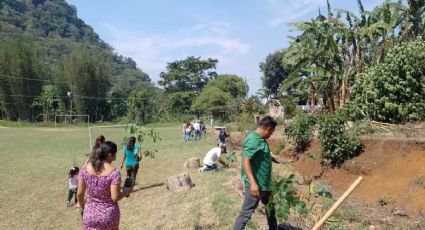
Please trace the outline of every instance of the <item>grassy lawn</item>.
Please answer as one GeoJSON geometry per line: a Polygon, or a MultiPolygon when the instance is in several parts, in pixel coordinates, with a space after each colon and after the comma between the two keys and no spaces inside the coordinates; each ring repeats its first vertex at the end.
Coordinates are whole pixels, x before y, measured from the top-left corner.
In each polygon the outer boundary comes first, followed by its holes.
{"type": "MultiPolygon", "coordinates": [[[[0,128],[0,208],[3,212],[0,216],[0,229],[80,229],[80,217],[77,208],[66,208],[65,203],[68,189],[67,184],[67,174],[69,169],[74,163],[80,167],[86,158],[84,154],[88,152],[89,142],[87,128],[32,128],[0,128]]],[[[154,159],[145,158],[142,162],[137,181],[136,190],[130,198],[120,201],[121,217],[120,225],[122,229],[230,229],[238,213],[242,201],[234,191],[231,185],[231,178],[240,174],[236,168],[214,173],[201,173],[195,170],[189,172],[196,186],[187,192],[175,193],[168,191],[162,183],[167,177],[187,171],[183,168],[183,164],[189,157],[202,157],[211,148],[215,146],[215,137],[200,140],[202,141],[184,143],[181,136],[180,126],[170,127],[161,127],[157,129],[163,140],[155,147],[160,151],[154,159]]],[[[122,128],[94,130],[93,137],[102,134],[106,136],[107,140],[111,140],[119,144],[125,134],[122,128]]],[[[121,150],[114,165],[119,165],[122,157],[121,150]]],[[[249,224],[249,228],[256,228],[257,224],[254,220],[249,224]]],[[[147,142],[144,147],[149,147],[152,143],[147,142]]],[[[124,169],[120,173],[125,176],[124,169]]]]}

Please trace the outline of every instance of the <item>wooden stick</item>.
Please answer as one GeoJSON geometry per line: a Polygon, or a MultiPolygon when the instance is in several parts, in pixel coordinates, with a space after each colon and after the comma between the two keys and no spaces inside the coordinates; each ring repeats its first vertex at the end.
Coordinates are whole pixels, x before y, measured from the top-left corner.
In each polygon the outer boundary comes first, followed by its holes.
{"type": "Polygon", "coordinates": [[[363,179],[362,175],[361,177],[360,175],[357,179],[346,191],[334,204],[319,221],[312,229],[313,230],[318,230],[325,222],[334,212],[345,200],[355,189],[361,182],[363,179]]]}

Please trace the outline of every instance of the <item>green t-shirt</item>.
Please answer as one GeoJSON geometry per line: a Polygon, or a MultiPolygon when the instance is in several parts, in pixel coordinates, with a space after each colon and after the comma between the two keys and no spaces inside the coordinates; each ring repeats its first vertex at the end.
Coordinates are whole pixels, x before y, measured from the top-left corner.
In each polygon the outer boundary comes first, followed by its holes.
{"type": "MultiPolygon", "coordinates": [[[[256,182],[259,187],[260,191],[268,191],[270,186],[272,170],[272,159],[270,153],[268,144],[265,139],[255,132],[252,132],[245,138],[242,150],[242,157],[250,159],[252,173],[254,178],[256,182]]],[[[241,173],[241,177],[245,182],[247,186],[250,186],[248,178],[242,166],[241,173]]]]}

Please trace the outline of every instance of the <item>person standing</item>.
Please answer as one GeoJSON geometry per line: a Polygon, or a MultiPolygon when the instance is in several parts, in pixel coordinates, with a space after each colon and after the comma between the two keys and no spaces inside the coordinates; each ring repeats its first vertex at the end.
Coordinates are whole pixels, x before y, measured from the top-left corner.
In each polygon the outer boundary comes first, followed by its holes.
{"type": "MultiPolygon", "coordinates": [[[[271,193],[269,189],[271,181],[272,169],[272,161],[277,162],[271,155],[268,143],[266,141],[273,133],[277,124],[275,120],[270,116],[266,116],[258,121],[257,128],[245,138],[242,151],[242,160],[241,177],[245,184],[245,190],[244,199],[241,211],[234,224],[234,230],[239,230],[243,229],[257,207],[260,201],[267,206],[271,193]]],[[[274,210],[271,210],[271,212],[267,214],[267,221],[270,229],[274,230],[278,229],[277,222],[274,210]]]]}
{"type": "Polygon", "coordinates": [[[185,134],[187,126],[187,122],[185,121],[182,126],[183,140],[186,140],[186,134],[185,134]]]}
{"type": "Polygon", "coordinates": [[[221,128],[219,132],[219,147],[223,146],[226,147],[226,140],[230,135],[227,133],[225,128],[221,128]]]}
{"type": "Polygon", "coordinates": [[[133,183],[133,187],[135,184],[136,178],[138,171],[139,167],[139,163],[142,159],[142,154],[141,147],[136,145],[136,138],[132,136],[133,137],[130,137],[128,141],[127,146],[124,147],[124,153],[122,161],[121,168],[122,169],[125,161],[125,163],[127,174],[127,178],[131,178],[133,183]]]}
{"type": "Polygon", "coordinates": [[[72,167],[69,172],[68,177],[69,190],[68,195],[67,203],[67,207],[71,207],[72,203],[71,202],[73,196],[75,195],[75,203],[77,203],[77,196],[78,180],[79,168],[77,167],[72,167]]]}
{"type": "Polygon", "coordinates": [[[195,140],[199,140],[201,137],[201,126],[199,121],[197,120],[196,120],[193,125],[193,126],[195,133],[195,140]]]}
{"type": "Polygon", "coordinates": [[[190,139],[191,134],[192,130],[192,126],[189,121],[186,125],[185,132],[185,141],[189,141],[190,139]]]}
{"type": "Polygon", "coordinates": [[[94,151],[90,156],[89,162],[85,165],[81,171],[78,183],[78,189],[77,194],[82,216],[83,228],[87,230],[105,229],[119,230],[120,213],[118,201],[130,194],[132,188],[125,188],[121,191],[121,178],[120,171],[116,168],[112,166],[112,162],[116,160],[117,147],[116,144],[110,141],[106,141],[97,148],[94,151]],[[87,190],[87,201],[83,198],[87,190]]]}

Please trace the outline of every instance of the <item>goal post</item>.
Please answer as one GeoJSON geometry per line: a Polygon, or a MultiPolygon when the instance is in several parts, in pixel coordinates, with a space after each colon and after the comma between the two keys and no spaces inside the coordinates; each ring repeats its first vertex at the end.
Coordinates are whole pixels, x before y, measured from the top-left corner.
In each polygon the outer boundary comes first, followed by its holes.
{"type": "Polygon", "coordinates": [[[95,126],[90,126],[88,127],[89,131],[90,147],[91,148],[89,149],[90,151],[93,145],[93,138],[92,131],[93,129],[110,128],[115,128],[126,127],[132,124],[123,124],[121,125],[111,125],[95,126]]]}
{"type": "Polygon", "coordinates": [[[87,117],[87,127],[90,127],[90,115],[84,114],[78,114],[76,115],[55,115],[55,129],[57,126],[57,118],[60,117],[70,117],[71,119],[71,124],[72,122],[72,118],[75,117],[87,117]]]}

